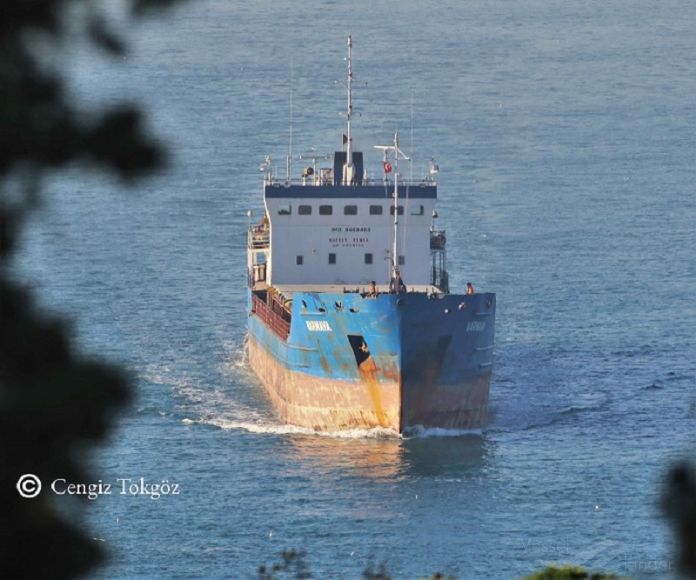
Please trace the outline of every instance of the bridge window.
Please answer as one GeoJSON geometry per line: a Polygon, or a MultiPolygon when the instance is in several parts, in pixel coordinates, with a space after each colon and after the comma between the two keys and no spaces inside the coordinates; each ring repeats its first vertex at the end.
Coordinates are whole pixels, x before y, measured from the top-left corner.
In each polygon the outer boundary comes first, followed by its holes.
{"type": "Polygon", "coordinates": [[[301,215],[311,215],[312,213],[312,206],[310,205],[300,205],[298,208],[298,214],[301,215]]]}
{"type": "Polygon", "coordinates": [[[303,265],[303,256],[301,255],[297,255],[296,258],[296,265],[303,265]]]}
{"type": "Polygon", "coordinates": [[[400,255],[398,258],[398,262],[399,266],[401,266],[405,265],[405,257],[404,255],[400,255]]]}
{"type": "Polygon", "coordinates": [[[381,205],[370,205],[369,210],[369,214],[372,215],[382,215],[383,213],[383,206],[381,205]]]}
{"type": "Polygon", "coordinates": [[[329,253],[328,256],[328,263],[331,264],[336,264],[336,254],[334,253],[329,253]]]}
{"type": "Polygon", "coordinates": [[[424,215],[424,206],[422,205],[412,205],[410,211],[411,215],[424,215]]]}
{"type": "MultiPolygon", "coordinates": [[[[399,205],[398,208],[398,215],[403,215],[404,213],[404,207],[401,205],[399,205]]],[[[390,206],[390,214],[393,215],[394,215],[394,205],[390,206]]]]}
{"type": "Polygon", "coordinates": [[[348,205],[344,206],[344,215],[357,215],[358,211],[357,205],[348,205]]]}
{"type": "Polygon", "coordinates": [[[332,215],[332,211],[333,209],[332,205],[320,205],[319,208],[319,215],[332,215]]]}
{"type": "Polygon", "coordinates": [[[365,253],[364,256],[364,263],[367,264],[373,264],[373,254],[371,253],[365,253]]]}
{"type": "Polygon", "coordinates": [[[290,204],[284,204],[278,206],[278,215],[290,215],[291,213],[291,208],[290,204]]]}

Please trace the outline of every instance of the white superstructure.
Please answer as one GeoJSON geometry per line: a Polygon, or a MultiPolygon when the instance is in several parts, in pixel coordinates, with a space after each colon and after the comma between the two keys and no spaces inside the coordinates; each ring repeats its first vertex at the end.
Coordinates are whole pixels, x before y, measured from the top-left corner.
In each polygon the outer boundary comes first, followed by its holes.
{"type": "MultiPolygon", "coordinates": [[[[269,285],[311,284],[359,285],[375,281],[379,284],[388,284],[391,276],[391,265],[393,234],[392,222],[393,204],[388,188],[381,197],[266,197],[265,204],[270,227],[270,248],[272,255],[267,256],[267,280],[269,285]]],[[[403,279],[407,285],[425,285],[431,283],[430,244],[430,225],[435,198],[408,198],[399,200],[399,227],[396,246],[398,254],[397,263],[403,279]]],[[[351,186],[358,193],[365,186],[351,186]]],[[[313,190],[312,185],[294,189],[313,190]]]]}

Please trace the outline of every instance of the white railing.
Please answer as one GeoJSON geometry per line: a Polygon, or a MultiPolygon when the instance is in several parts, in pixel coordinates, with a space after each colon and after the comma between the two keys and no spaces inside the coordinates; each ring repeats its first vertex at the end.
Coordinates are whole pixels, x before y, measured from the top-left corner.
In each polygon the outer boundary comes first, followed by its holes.
{"type": "MultiPolygon", "coordinates": [[[[270,179],[266,178],[264,181],[264,186],[268,185],[275,186],[305,186],[309,187],[318,186],[334,186],[333,179],[328,180],[307,178],[293,178],[289,180],[285,179],[274,178],[270,179]]],[[[428,178],[417,180],[408,180],[399,177],[399,187],[405,186],[416,187],[433,187],[437,185],[436,181],[428,178]]],[[[363,180],[361,184],[352,184],[348,187],[375,186],[380,186],[384,185],[393,189],[394,183],[392,179],[378,179],[368,178],[363,180]]]]}

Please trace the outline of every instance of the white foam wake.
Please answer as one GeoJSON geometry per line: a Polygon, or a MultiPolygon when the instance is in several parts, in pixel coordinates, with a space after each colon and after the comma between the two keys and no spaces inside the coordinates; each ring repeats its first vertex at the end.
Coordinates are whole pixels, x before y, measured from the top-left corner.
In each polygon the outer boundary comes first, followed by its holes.
{"type": "Polygon", "coordinates": [[[337,431],[318,431],[313,429],[287,424],[264,421],[258,422],[235,419],[228,419],[217,417],[209,417],[198,419],[183,418],[182,422],[187,425],[198,424],[210,425],[225,430],[241,430],[257,434],[286,435],[300,435],[315,436],[345,439],[359,439],[370,438],[374,439],[389,438],[399,438],[398,433],[392,429],[382,428],[360,429],[352,429],[337,431]]]}
{"type": "Polygon", "coordinates": [[[236,374],[240,373],[244,375],[251,375],[251,371],[248,364],[248,348],[247,350],[248,335],[245,335],[243,340],[229,340],[224,342],[223,347],[227,355],[221,366],[223,372],[236,374]]]}
{"type": "Polygon", "coordinates": [[[252,421],[240,419],[211,416],[199,419],[183,418],[182,423],[186,425],[200,424],[214,426],[224,430],[241,430],[256,434],[285,435],[299,435],[316,436],[343,439],[388,439],[397,438],[408,439],[431,438],[448,438],[470,436],[482,436],[484,432],[480,429],[452,429],[417,426],[409,428],[402,436],[392,429],[378,427],[362,429],[358,428],[334,431],[321,431],[299,426],[269,421],[252,421]]]}

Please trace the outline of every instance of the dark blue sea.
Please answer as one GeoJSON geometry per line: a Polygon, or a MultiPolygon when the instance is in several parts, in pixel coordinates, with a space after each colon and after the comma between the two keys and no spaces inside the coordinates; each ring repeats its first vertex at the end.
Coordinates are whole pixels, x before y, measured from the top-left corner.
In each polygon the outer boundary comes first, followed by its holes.
{"type": "Polygon", "coordinates": [[[82,350],[122,363],[136,376],[137,398],[105,445],[91,454],[94,479],[177,483],[179,496],[110,495],[86,502],[88,532],[111,556],[94,578],[249,578],[288,548],[303,550],[315,578],[353,578],[382,563],[398,579],[443,572],[463,578],[517,578],[552,562],[568,562],[645,578],[668,578],[675,568],[671,536],[658,507],[662,479],[672,462],[695,452],[696,409],[696,4],[685,0],[523,1],[209,1],[189,2],[162,17],[128,25],[113,2],[113,17],[132,45],[128,57],[112,61],[85,45],[66,46],[64,54],[75,95],[85,110],[126,100],[139,102],[148,112],[148,128],[171,147],[171,169],[128,190],[103,175],[78,168],[45,180],[45,203],[27,227],[16,271],[35,288],[45,309],[71,316],[76,339],[82,350]],[[246,210],[262,210],[260,162],[270,154],[282,174],[288,143],[291,92],[295,153],[339,149],[343,122],[346,33],[353,37],[357,147],[369,151],[400,129],[403,148],[414,154],[414,177],[423,175],[431,156],[439,165],[439,223],[447,229],[451,288],[461,291],[470,279],[478,290],[497,292],[498,314],[490,425],[481,433],[426,432],[405,440],[374,431],[321,436],[279,424],[245,362],[246,210]]]}

